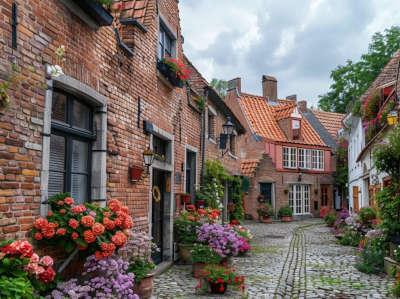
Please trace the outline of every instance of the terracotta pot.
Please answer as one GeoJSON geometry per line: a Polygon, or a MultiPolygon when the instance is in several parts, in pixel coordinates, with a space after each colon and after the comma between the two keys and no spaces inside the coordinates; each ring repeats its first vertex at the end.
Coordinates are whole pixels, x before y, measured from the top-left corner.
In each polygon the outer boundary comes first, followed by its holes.
{"type": "Polygon", "coordinates": [[[289,222],[293,221],[293,217],[291,216],[282,216],[281,219],[282,222],[289,222]]]}
{"type": "Polygon", "coordinates": [[[194,278],[200,278],[201,276],[201,274],[203,270],[206,266],[208,264],[204,263],[200,263],[196,262],[198,263],[193,263],[192,268],[192,273],[194,278]]]}
{"type": "Polygon", "coordinates": [[[178,253],[180,262],[184,264],[191,264],[191,250],[193,249],[193,245],[191,244],[178,244],[178,253]]]}
{"type": "Polygon", "coordinates": [[[153,287],[153,278],[154,274],[149,274],[141,280],[139,284],[135,284],[134,288],[133,289],[135,294],[136,294],[142,299],[150,299],[152,295],[153,287]]]}
{"type": "Polygon", "coordinates": [[[263,223],[267,223],[268,224],[272,223],[272,218],[268,216],[261,216],[260,218],[259,216],[259,221],[263,223]]]}
{"type": "Polygon", "coordinates": [[[210,293],[215,294],[224,294],[226,292],[227,288],[227,283],[217,283],[209,282],[210,289],[210,293]]]}

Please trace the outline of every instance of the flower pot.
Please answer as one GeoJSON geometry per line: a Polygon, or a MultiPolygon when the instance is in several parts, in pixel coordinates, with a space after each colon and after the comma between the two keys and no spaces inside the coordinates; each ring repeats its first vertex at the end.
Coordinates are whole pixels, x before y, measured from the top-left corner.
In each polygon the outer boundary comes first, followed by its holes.
{"type": "Polygon", "coordinates": [[[293,217],[291,216],[282,216],[281,219],[282,222],[289,222],[293,221],[293,217]]]}
{"type": "Polygon", "coordinates": [[[205,267],[208,264],[204,263],[196,262],[197,263],[193,263],[192,268],[192,273],[194,278],[200,278],[202,276],[202,272],[205,267]]]}
{"type": "Polygon", "coordinates": [[[263,223],[267,223],[268,224],[272,223],[272,218],[268,216],[261,216],[260,218],[259,216],[259,221],[263,223]]]}
{"type": "Polygon", "coordinates": [[[225,294],[227,287],[227,283],[219,283],[209,282],[210,289],[210,293],[215,294],[225,294]]]}
{"type": "Polygon", "coordinates": [[[232,266],[232,261],[231,257],[226,257],[222,259],[220,263],[220,265],[225,266],[223,267],[228,267],[232,266]]]}
{"type": "Polygon", "coordinates": [[[154,274],[152,273],[150,274],[149,274],[140,281],[139,284],[135,284],[135,285],[133,289],[135,294],[136,294],[142,299],[150,299],[152,295],[153,287],[153,278],[154,274]]]}
{"type": "Polygon", "coordinates": [[[179,259],[182,264],[191,264],[191,250],[193,249],[193,245],[191,244],[178,244],[178,253],[179,259]]]}

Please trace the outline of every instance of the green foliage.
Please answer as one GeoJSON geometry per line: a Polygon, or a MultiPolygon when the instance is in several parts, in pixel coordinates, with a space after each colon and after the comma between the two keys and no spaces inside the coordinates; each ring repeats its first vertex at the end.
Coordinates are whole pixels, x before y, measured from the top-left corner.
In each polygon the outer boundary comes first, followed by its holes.
{"type": "Polygon", "coordinates": [[[340,187],[340,190],[344,190],[346,189],[346,185],[348,181],[348,146],[347,141],[346,141],[342,139],[340,140],[339,141],[339,145],[337,149],[336,156],[336,165],[335,180],[336,184],[340,187]]]}
{"type": "Polygon", "coordinates": [[[376,211],[373,208],[369,207],[364,207],[362,208],[361,208],[358,215],[362,223],[363,224],[365,225],[369,224],[372,220],[376,219],[377,215],[376,211]]]}
{"type": "Polygon", "coordinates": [[[396,282],[392,289],[391,290],[392,295],[397,298],[399,298],[400,296],[400,282],[396,282]]]}
{"type": "Polygon", "coordinates": [[[201,225],[199,222],[188,220],[185,214],[181,214],[174,222],[174,225],[175,239],[178,243],[183,244],[192,244],[196,242],[197,240],[197,236],[196,232],[197,228],[201,225]]]}
{"type": "Polygon", "coordinates": [[[379,273],[383,271],[384,264],[385,248],[384,249],[385,244],[383,238],[377,238],[368,241],[365,246],[363,250],[359,253],[359,259],[355,266],[358,270],[365,273],[370,274],[375,273],[373,274],[379,273]]]}
{"type": "Polygon", "coordinates": [[[205,178],[206,182],[209,182],[216,178],[217,182],[221,184],[222,182],[230,179],[230,176],[225,169],[220,160],[207,160],[205,164],[206,168],[205,174],[205,178]]]}
{"type": "Polygon", "coordinates": [[[278,212],[278,216],[281,217],[291,217],[293,214],[293,209],[289,206],[283,206],[285,207],[281,207],[278,212]]]}
{"type": "Polygon", "coordinates": [[[3,276],[0,277],[0,298],[4,298],[27,299],[36,298],[34,295],[34,290],[32,285],[29,279],[25,276],[11,277],[3,276]]]}
{"type": "Polygon", "coordinates": [[[361,59],[357,62],[348,60],[345,65],[340,65],[332,71],[330,76],[333,82],[330,87],[330,90],[325,94],[319,96],[319,107],[326,111],[345,113],[347,108],[351,102],[359,98],[367,89],[378,75],[382,69],[388,62],[392,56],[400,47],[400,27],[394,26],[381,33],[374,33],[367,53],[361,56],[361,59]]]}
{"type": "Polygon", "coordinates": [[[244,219],[243,197],[242,178],[237,176],[236,177],[232,177],[231,182],[231,186],[230,190],[231,190],[230,198],[233,202],[235,205],[234,211],[230,213],[230,220],[239,220],[239,221],[244,219]]]}
{"type": "Polygon", "coordinates": [[[362,113],[363,120],[369,121],[370,120],[375,119],[379,110],[379,105],[381,98],[379,91],[375,90],[371,96],[367,99],[365,105],[363,106],[362,113]]]}
{"type": "Polygon", "coordinates": [[[205,98],[203,97],[199,97],[196,101],[198,108],[202,111],[204,110],[205,106],[205,98]]]}
{"type": "Polygon", "coordinates": [[[388,142],[378,145],[373,154],[375,166],[379,172],[386,172],[390,176],[395,184],[400,181],[400,127],[396,126],[388,135],[388,142]]]}
{"type": "Polygon", "coordinates": [[[111,0],[93,0],[96,2],[102,5],[108,6],[112,4],[114,2],[111,0]]]}
{"type": "Polygon", "coordinates": [[[138,284],[144,278],[153,270],[155,269],[155,264],[152,262],[146,261],[142,259],[138,259],[133,262],[130,262],[129,266],[128,271],[134,273],[135,277],[135,284],[138,284]]]}
{"type": "Polygon", "coordinates": [[[199,244],[195,244],[192,250],[191,249],[191,254],[192,262],[195,263],[218,264],[221,262],[222,258],[211,248],[207,245],[199,244]]]}
{"type": "Polygon", "coordinates": [[[379,208],[380,216],[382,220],[381,224],[382,228],[386,229],[389,235],[395,235],[399,233],[400,229],[400,195],[396,191],[396,187],[393,185],[386,187],[379,191],[376,195],[376,200],[379,208]]]}
{"type": "Polygon", "coordinates": [[[324,219],[325,222],[329,227],[333,226],[336,220],[336,214],[332,212],[331,212],[325,216],[324,219]]]}
{"type": "Polygon", "coordinates": [[[228,86],[228,82],[224,80],[213,78],[210,83],[210,87],[211,85],[217,92],[220,96],[222,98],[224,98],[226,95],[227,90],[228,86]]]}
{"type": "Polygon", "coordinates": [[[351,110],[352,115],[356,116],[357,117],[361,117],[362,115],[361,105],[361,101],[357,99],[357,100],[354,101],[352,105],[351,110]]]}
{"type": "Polygon", "coordinates": [[[346,229],[342,237],[339,241],[339,245],[340,244],[344,246],[350,246],[357,247],[363,237],[360,233],[354,230],[350,229],[346,229]]]}
{"type": "Polygon", "coordinates": [[[214,209],[218,209],[221,210],[223,206],[221,201],[224,194],[224,188],[222,184],[220,183],[215,179],[212,180],[208,182],[198,190],[196,192],[196,199],[199,200],[204,200],[206,206],[214,209]]]}

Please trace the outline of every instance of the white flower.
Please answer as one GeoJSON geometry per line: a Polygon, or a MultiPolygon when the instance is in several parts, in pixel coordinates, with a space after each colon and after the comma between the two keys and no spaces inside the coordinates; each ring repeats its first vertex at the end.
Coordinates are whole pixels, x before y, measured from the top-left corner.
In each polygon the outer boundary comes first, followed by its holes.
{"type": "Polygon", "coordinates": [[[50,65],[48,68],[48,72],[51,76],[51,77],[55,78],[59,76],[64,74],[62,69],[61,66],[57,65],[50,65]]]}

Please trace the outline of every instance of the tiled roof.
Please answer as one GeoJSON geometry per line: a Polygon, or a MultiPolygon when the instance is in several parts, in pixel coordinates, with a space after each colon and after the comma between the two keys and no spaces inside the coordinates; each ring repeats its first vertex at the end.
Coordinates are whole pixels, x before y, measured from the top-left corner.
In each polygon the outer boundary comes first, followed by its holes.
{"type": "Polygon", "coordinates": [[[245,176],[251,177],[255,175],[254,174],[258,165],[259,161],[260,160],[254,159],[250,159],[246,160],[242,160],[241,165],[241,174],[245,176]]]}
{"type": "Polygon", "coordinates": [[[272,141],[285,142],[323,146],[327,146],[326,145],[319,136],[306,119],[302,120],[301,132],[302,140],[288,140],[286,136],[278,124],[278,120],[290,116],[295,106],[295,101],[279,100],[273,105],[268,104],[264,97],[242,93],[241,93],[239,102],[248,122],[254,133],[272,141]]]}
{"type": "Polygon", "coordinates": [[[121,9],[120,16],[123,19],[135,19],[139,22],[143,24],[145,23],[145,18],[149,0],[124,0],[120,1],[114,1],[113,6],[121,9]]]}
{"type": "Polygon", "coordinates": [[[337,139],[337,133],[342,127],[342,121],[345,115],[343,114],[338,113],[328,112],[317,110],[312,110],[313,114],[316,116],[319,121],[331,135],[334,139],[337,139]]]}

